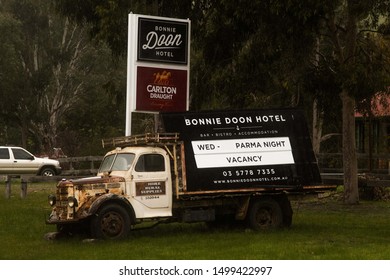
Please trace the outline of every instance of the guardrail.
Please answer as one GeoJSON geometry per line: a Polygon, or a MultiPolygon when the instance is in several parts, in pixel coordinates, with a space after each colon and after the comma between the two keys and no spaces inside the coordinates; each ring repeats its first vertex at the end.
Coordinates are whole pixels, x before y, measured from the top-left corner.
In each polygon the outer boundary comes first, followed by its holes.
{"type": "Polygon", "coordinates": [[[61,176],[75,176],[92,175],[97,173],[101,162],[104,156],[83,156],[81,157],[67,157],[58,159],[62,168],[61,176]]]}
{"type": "MultiPolygon", "coordinates": [[[[358,167],[358,172],[361,173],[390,174],[390,154],[380,154],[374,153],[370,155],[367,153],[357,153],[358,167]]],[[[318,163],[322,173],[343,173],[343,157],[342,153],[321,153],[317,155],[318,163]]]]}
{"type": "Polygon", "coordinates": [[[82,157],[65,157],[56,159],[60,162],[62,169],[61,175],[55,176],[40,176],[25,174],[27,175],[4,175],[1,179],[5,181],[5,197],[10,199],[11,195],[11,191],[12,179],[20,179],[20,197],[24,199],[27,195],[27,187],[28,183],[33,182],[45,182],[50,181],[54,182],[62,180],[64,178],[76,178],[80,177],[96,175],[101,162],[104,156],[84,156],[82,157]]]}
{"type": "Polygon", "coordinates": [[[0,177],[0,181],[4,181],[5,183],[5,197],[10,199],[11,195],[11,188],[13,179],[18,179],[18,185],[20,182],[20,197],[24,199],[27,195],[27,189],[28,183],[39,182],[57,182],[67,177],[76,178],[85,177],[83,176],[47,176],[27,175],[1,175],[0,177]]]}

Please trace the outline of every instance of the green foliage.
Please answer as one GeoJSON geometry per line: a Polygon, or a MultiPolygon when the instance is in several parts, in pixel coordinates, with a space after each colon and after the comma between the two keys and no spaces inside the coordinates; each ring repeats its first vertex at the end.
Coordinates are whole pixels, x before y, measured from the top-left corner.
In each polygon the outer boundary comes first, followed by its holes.
{"type": "Polygon", "coordinates": [[[0,11],[0,25],[2,41],[0,59],[0,98],[0,123],[4,124],[0,133],[0,142],[26,146],[33,152],[51,154],[53,147],[60,147],[69,155],[80,155],[91,151],[90,147],[100,148],[100,139],[108,135],[118,135],[124,125],[124,108],[125,74],[124,59],[113,60],[110,52],[105,44],[97,44],[88,37],[86,25],[78,25],[57,14],[50,2],[37,0],[16,1],[10,0],[5,2],[0,11]]]}
{"type": "Polygon", "coordinates": [[[198,104],[214,95],[221,95],[226,96],[229,102],[229,107],[236,108],[255,107],[290,106],[294,95],[298,94],[304,70],[308,63],[308,56],[314,39],[311,30],[315,29],[319,19],[316,14],[307,9],[304,18],[301,14],[294,14],[280,6],[262,1],[241,1],[239,6],[233,1],[225,1],[212,4],[205,12],[205,21],[195,33],[193,43],[195,51],[200,50],[199,59],[203,59],[206,70],[210,78],[202,79],[209,91],[193,90],[192,92],[198,102],[193,103],[194,108],[200,107],[198,104]]]}
{"type": "Polygon", "coordinates": [[[5,119],[12,120],[15,116],[7,105],[8,102],[12,102],[16,99],[17,93],[20,89],[19,85],[21,80],[21,66],[18,62],[18,49],[15,47],[22,42],[21,33],[21,26],[20,22],[7,13],[0,13],[0,33],[4,39],[0,45],[0,98],[3,102],[0,102],[0,116],[5,119]]]}
{"type": "Polygon", "coordinates": [[[166,1],[161,0],[155,1],[148,1],[140,0],[136,1],[116,0],[105,1],[95,0],[84,1],[76,0],[60,0],[55,3],[57,8],[62,14],[70,17],[76,21],[81,22],[87,22],[92,25],[91,32],[92,36],[108,43],[113,53],[119,56],[125,54],[127,42],[127,17],[130,12],[142,14],[184,18],[188,17],[188,13],[191,6],[191,1],[180,1],[182,0],[166,1]]]}

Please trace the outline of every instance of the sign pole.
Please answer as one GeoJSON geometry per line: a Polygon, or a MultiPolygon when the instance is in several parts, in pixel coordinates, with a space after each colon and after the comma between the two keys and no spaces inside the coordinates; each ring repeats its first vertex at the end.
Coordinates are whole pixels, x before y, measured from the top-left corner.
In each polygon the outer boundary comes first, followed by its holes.
{"type": "Polygon", "coordinates": [[[132,136],[132,114],[135,107],[134,103],[135,101],[133,97],[136,95],[135,88],[135,82],[136,84],[135,76],[135,72],[136,64],[135,66],[136,59],[135,61],[136,53],[136,44],[134,43],[136,39],[137,22],[135,14],[130,13],[128,16],[128,42],[127,65],[127,70],[126,101],[126,119],[125,136],[132,136]]]}

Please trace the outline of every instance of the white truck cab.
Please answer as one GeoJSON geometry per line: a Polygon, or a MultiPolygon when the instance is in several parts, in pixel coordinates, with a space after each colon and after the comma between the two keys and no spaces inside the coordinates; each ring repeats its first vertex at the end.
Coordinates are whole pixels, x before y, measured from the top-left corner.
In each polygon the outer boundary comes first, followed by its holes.
{"type": "Polygon", "coordinates": [[[157,147],[148,147],[132,147],[118,148],[107,153],[104,158],[97,175],[103,178],[106,176],[118,176],[124,178],[123,188],[123,192],[134,208],[136,218],[164,217],[172,215],[172,186],[170,162],[169,156],[164,149],[157,147]]]}
{"type": "Polygon", "coordinates": [[[172,209],[173,191],[172,176],[173,172],[171,166],[175,152],[171,152],[167,146],[176,147],[177,135],[168,135],[168,140],[173,139],[174,145],[167,143],[162,144],[159,139],[150,139],[148,134],[141,137],[133,137],[140,145],[125,144],[106,153],[99,169],[97,176],[86,178],[60,181],[57,186],[57,193],[49,196],[49,203],[53,208],[47,223],[56,225],[60,231],[70,231],[81,224],[86,225],[90,228],[92,235],[98,238],[113,238],[126,236],[130,230],[132,226],[146,219],[164,219],[172,217],[172,209]],[[153,145],[142,145],[153,141],[153,145]]]}

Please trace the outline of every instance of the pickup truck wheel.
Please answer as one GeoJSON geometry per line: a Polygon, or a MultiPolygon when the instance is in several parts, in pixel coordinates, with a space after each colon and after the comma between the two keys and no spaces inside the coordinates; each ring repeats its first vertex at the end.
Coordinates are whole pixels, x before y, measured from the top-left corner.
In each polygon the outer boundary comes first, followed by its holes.
{"type": "Polygon", "coordinates": [[[119,205],[111,204],[107,205],[100,209],[92,219],[91,224],[91,232],[93,237],[99,239],[122,239],[127,237],[130,232],[130,228],[131,224],[129,215],[125,209],[119,205]]]}
{"type": "Polygon", "coordinates": [[[248,218],[249,218],[249,224],[251,228],[257,231],[272,229],[281,227],[283,224],[283,214],[280,206],[275,200],[271,199],[260,199],[255,201],[251,206],[248,218]]]}
{"type": "Polygon", "coordinates": [[[44,176],[55,176],[55,172],[53,168],[49,167],[46,167],[42,169],[39,175],[44,176]]]}

